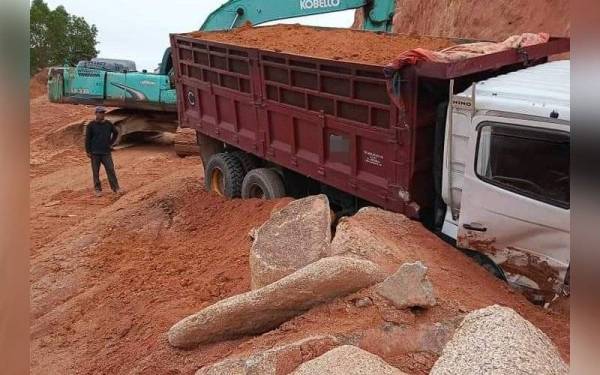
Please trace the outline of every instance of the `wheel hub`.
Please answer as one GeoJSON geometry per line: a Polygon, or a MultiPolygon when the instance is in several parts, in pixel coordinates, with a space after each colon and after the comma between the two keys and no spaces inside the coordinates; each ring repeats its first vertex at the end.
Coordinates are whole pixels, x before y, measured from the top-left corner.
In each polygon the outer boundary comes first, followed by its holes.
{"type": "Polygon", "coordinates": [[[224,183],[223,173],[220,169],[216,168],[212,171],[211,178],[211,191],[216,193],[223,198],[224,194],[224,187],[223,189],[224,183]]]}

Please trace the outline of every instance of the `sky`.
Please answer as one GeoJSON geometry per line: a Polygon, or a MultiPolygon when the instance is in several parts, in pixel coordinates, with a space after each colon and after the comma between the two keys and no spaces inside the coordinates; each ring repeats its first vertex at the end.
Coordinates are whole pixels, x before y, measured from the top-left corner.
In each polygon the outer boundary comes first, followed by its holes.
{"type": "MultiPolygon", "coordinates": [[[[45,0],[51,9],[63,4],[68,13],[84,17],[91,24],[95,24],[98,29],[98,43],[97,48],[100,52],[98,57],[126,59],[135,61],[138,70],[146,69],[151,72],[156,68],[169,44],[169,33],[196,31],[210,13],[224,3],[224,0],[102,0],[98,1],[82,0],[45,0]]],[[[350,27],[354,17],[354,10],[277,21],[272,23],[299,23],[308,25],[338,27],[350,27]]]]}

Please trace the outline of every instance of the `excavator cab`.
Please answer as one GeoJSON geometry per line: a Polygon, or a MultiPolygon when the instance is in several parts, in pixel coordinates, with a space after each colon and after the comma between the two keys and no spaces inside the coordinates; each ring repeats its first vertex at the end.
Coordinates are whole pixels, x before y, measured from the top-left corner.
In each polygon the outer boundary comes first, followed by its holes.
{"type": "Polygon", "coordinates": [[[110,72],[119,72],[124,73],[135,72],[137,71],[135,62],[130,60],[115,59],[97,58],[93,58],[88,61],[81,61],[75,66],[79,69],[93,69],[105,71],[110,72]]]}

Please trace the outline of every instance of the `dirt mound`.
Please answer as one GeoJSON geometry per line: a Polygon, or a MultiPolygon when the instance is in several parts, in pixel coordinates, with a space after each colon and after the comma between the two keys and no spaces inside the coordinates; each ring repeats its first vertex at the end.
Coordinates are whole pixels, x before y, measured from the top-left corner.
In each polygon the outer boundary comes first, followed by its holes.
{"type": "Polygon", "coordinates": [[[84,120],[91,117],[92,109],[85,106],[81,106],[50,103],[45,95],[30,101],[30,154],[31,176],[37,176],[54,171],[58,169],[87,162],[87,158],[83,149],[83,130],[82,125],[84,120]]]}
{"type": "MultiPolygon", "coordinates": [[[[138,370],[150,373],[165,373],[174,368],[184,369],[189,373],[204,364],[216,361],[235,347],[235,341],[217,345],[194,352],[184,353],[169,348],[165,334],[174,321],[216,301],[249,290],[250,286],[248,255],[250,244],[247,233],[266,219],[277,202],[249,201],[225,201],[202,191],[199,178],[190,177],[200,169],[188,162],[188,167],[134,190],[118,200],[108,197],[94,203],[90,189],[54,194],[50,203],[54,214],[69,220],[67,211],[82,217],[72,206],[96,206],[97,214],[90,219],[59,235],[49,245],[36,249],[32,264],[32,372],[73,373],[77,370],[83,373],[123,373],[140,366],[138,370]]],[[[122,183],[130,182],[132,170],[121,170],[122,183]]],[[[149,164],[138,161],[135,167],[149,169],[149,164]]]]}
{"type": "Polygon", "coordinates": [[[47,95],[47,88],[48,68],[44,68],[30,78],[29,89],[29,98],[33,99],[43,95],[47,95]]]}
{"type": "MultiPolygon", "coordinates": [[[[554,36],[564,36],[570,34],[570,23],[569,0],[529,0],[482,1],[476,0],[397,0],[397,8],[393,23],[393,32],[408,34],[469,38],[483,40],[500,41],[511,35],[526,32],[547,32],[554,36]]],[[[363,17],[361,9],[357,13],[353,27],[360,28],[363,17]]]]}
{"type": "Polygon", "coordinates": [[[189,35],[201,39],[292,54],[304,55],[328,59],[341,60],[378,65],[385,65],[393,60],[401,52],[419,47],[437,50],[453,45],[453,41],[443,38],[439,38],[399,35],[389,35],[346,29],[330,29],[296,25],[279,25],[263,27],[243,27],[227,32],[194,32],[189,35]]]}
{"type": "Polygon", "coordinates": [[[49,144],[56,147],[69,147],[74,145],[83,146],[84,142],[84,137],[85,131],[84,127],[86,120],[82,119],[50,131],[50,132],[44,135],[45,141],[49,144]]]}
{"type": "Polygon", "coordinates": [[[41,96],[30,101],[30,136],[32,141],[36,141],[38,138],[76,121],[93,117],[93,107],[81,105],[58,104],[49,102],[47,97],[41,96]]]}

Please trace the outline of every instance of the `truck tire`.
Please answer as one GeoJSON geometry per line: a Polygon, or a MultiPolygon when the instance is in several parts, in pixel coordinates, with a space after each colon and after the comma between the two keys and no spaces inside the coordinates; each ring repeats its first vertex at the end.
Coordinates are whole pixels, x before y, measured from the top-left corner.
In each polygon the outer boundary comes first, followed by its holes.
{"type": "Polygon", "coordinates": [[[504,272],[501,267],[494,262],[494,261],[484,254],[471,250],[461,250],[474,260],[487,271],[499,279],[505,282],[509,282],[504,272]]]}
{"type": "Polygon", "coordinates": [[[250,171],[244,178],[242,186],[242,198],[246,199],[248,198],[271,199],[281,198],[285,196],[285,189],[283,181],[280,175],[272,169],[262,168],[258,168],[250,171]]]}
{"type": "Polygon", "coordinates": [[[233,156],[240,162],[243,168],[244,175],[252,170],[257,168],[259,164],[258,160],[255,156],[248,153],[240,150],[236,150],[229,153],[233,156]]]}
{"type": "Polygon", "coordinates": [[[244,175],[241,163],[232,155],[225,153],[217,153],[210,158],[205,168],[205,187],[207,191],[212,192],[224,197],[231,198],[239,198],[241,195],[241,189],[244,175]]]}

